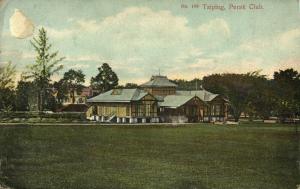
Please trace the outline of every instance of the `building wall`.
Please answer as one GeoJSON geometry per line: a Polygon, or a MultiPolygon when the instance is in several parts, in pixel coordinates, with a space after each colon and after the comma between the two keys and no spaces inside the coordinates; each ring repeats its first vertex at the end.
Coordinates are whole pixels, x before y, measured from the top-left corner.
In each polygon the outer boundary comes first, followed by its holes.
{"type": "Polygon", "coordinates": [[[131,104],[129,103],[98,103],[94,106],[96,107],[96,111],[97,115],[102,116],[110,116],[115,115],[118,117],[129,117],[131,116],[131,112],[130,107],[131,109],[131,104]]]}
{"type": "Polygon", "coordinates": [[[163,96],[172,95],[176,94],[176,87],[150,87],[146,88],[143,88],[144,90],[153,95],[163,96]]]}
{"type": "Polygon", "coordinates": [[[157,101],[153,96],[149,95],[148,95],[144,97],[144,98],[137,102],[132,103],[131,106],[131,113],[132,117],[158,117],[158,113],[157,112],[158,108],[157,101]]]}
{"type": "Polygon", "coordinates": [[[219,96],[220,97],[217,97],[210,102],[208,107],[204,114],[206,118],[205,117],[205,121],[224,121],[227,119],[228,115],[228,104],[224,99],[219,96]]]}
{"type": "Polygon", "coordinates": [[[92,103],[91,105],[95,110],[97,115],[102,116],[108,117],[114,115],[118,117],[158,117],[157,110],[158,108],[156,99],[152,96],[151,95],[147,95],[139,101],[135,102],[121,103],[92,103]]]}
{"type": "Polygon", "coordinates": [[[179,107],[175,108],[170,108],[166,107],[162,108],[162,110],[161,115],[166,122],[174,122],[174,120],[180,122],[182,122],[185,118],[186,122],[199,122],[203,121],[203,112],[204,106],[207,106],[197,97],[195,97],[183,105],[179,107]],[[176,118],[177,116],[177,120],[176,118]]]}

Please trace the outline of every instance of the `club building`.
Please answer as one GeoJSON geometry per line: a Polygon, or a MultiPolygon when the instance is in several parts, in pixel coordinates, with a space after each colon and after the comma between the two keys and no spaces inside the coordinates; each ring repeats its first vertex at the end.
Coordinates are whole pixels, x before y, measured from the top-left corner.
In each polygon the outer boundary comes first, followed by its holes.
{"type": "Polygon", "coordinates": [[[134,89],[114,89],[101,94],[87,100],[87,103],[90,107],[87,112],[87,116],[90,117],[94,116],[98,121],[103,122],[130,123],[140,123],[171,122],[175,123],[192,122],[206,122],[225,121],[227,118],[228,100],[220,95],[211,93],[203,89],[201,90],[193,90],[187,91],[177,90],[177,85],[169,81],[168,77],[159,75],[157,76],[152,76],[149,82],[147,82],[134,89]]]}

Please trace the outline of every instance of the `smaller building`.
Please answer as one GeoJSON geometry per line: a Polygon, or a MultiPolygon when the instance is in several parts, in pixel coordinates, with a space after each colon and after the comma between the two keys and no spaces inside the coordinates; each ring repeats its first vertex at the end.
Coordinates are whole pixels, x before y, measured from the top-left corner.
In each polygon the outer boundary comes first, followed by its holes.
{"type": "Polygon", "coordinates": [[[219,94],[214,94],[204,89],[201,90],[182,91],[178,91],[177,90],[176,95],[181,96],[196,96],[201,100],[201,104],[199,106],[198,117],[198,121],[203,122],[207,122],[224,121],[227,119],[228,115],[228,109],[229,103],[227,99],[223,96],[219,94]]]}
{"type": "Polygon", "coordinates": [[[73,95],[72,97],[71,93],[68,93],[66,98],[63,102],[63,105],[66,106],[72,104],[85,104],[87,103],[87,99],[100,93],[97,91],[92,89],[92,87],[84,87],[79,94],[77,91],[75,91],[74,98],[75,101],[73,103],[73,95]]]}
{"type": "Polygon", "coordinates": [[[87,102],[90,106],[88,113],[90,117],[95,116],[99,121],[104,122],[130,123],[138,123],[155,122],[159,122],[158,113],[158,102],[156,98],[152,95],[145,91],[140,89],[114,89],[94,97],[87,100],[87,102]]]}
{"type": "Polygon", "coordinates": [[[163,122],[175,122],[179,123],[190,122],[198,122],[203,119],[200,115],[201,108],[206,105],[205,104],[199,97],[190,95],[169,95],[164,98],[164,101],[159,103],[160,109],[160,115],[163,122]]]}

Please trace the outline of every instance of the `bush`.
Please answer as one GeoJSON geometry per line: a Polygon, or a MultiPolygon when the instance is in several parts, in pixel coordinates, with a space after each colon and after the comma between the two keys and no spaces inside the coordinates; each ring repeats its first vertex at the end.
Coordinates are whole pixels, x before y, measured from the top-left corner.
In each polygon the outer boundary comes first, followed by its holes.
{"type": "Polygon", "coordinates": [[[0,120],[4,121],[5,120],[15,120],[15,121],[19,120],[23,120],[25,119],[29,121],[33,121],[34,119],[34,122],[42,121],[44,122],[49,121],[54,122],[52,121],[67,120],[72,121],[76,120],[77,121],[82,121],[86,120],[86,116],[85,113],[71,112],[60,112],[56,113],[36,112],[28,112],[24,111],[26,112],[8,112],[10,113],[4,112],[0,112],[0,120]]]}

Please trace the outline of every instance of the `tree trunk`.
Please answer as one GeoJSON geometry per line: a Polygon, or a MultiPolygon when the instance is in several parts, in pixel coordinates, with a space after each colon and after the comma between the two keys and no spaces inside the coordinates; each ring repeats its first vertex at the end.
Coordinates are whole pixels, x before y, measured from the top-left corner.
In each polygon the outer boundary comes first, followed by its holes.
{"type": "Polygon", "coordinates": [[[72,90],[72,104],[75,104],[75,90],[72,90]]]}
{"type": "Polygon", "coordinates": [[[235,122],[238,122],[240,117],[241,113],[240,111],[235,111],[234,114],[234,118],[235,122]]]}

